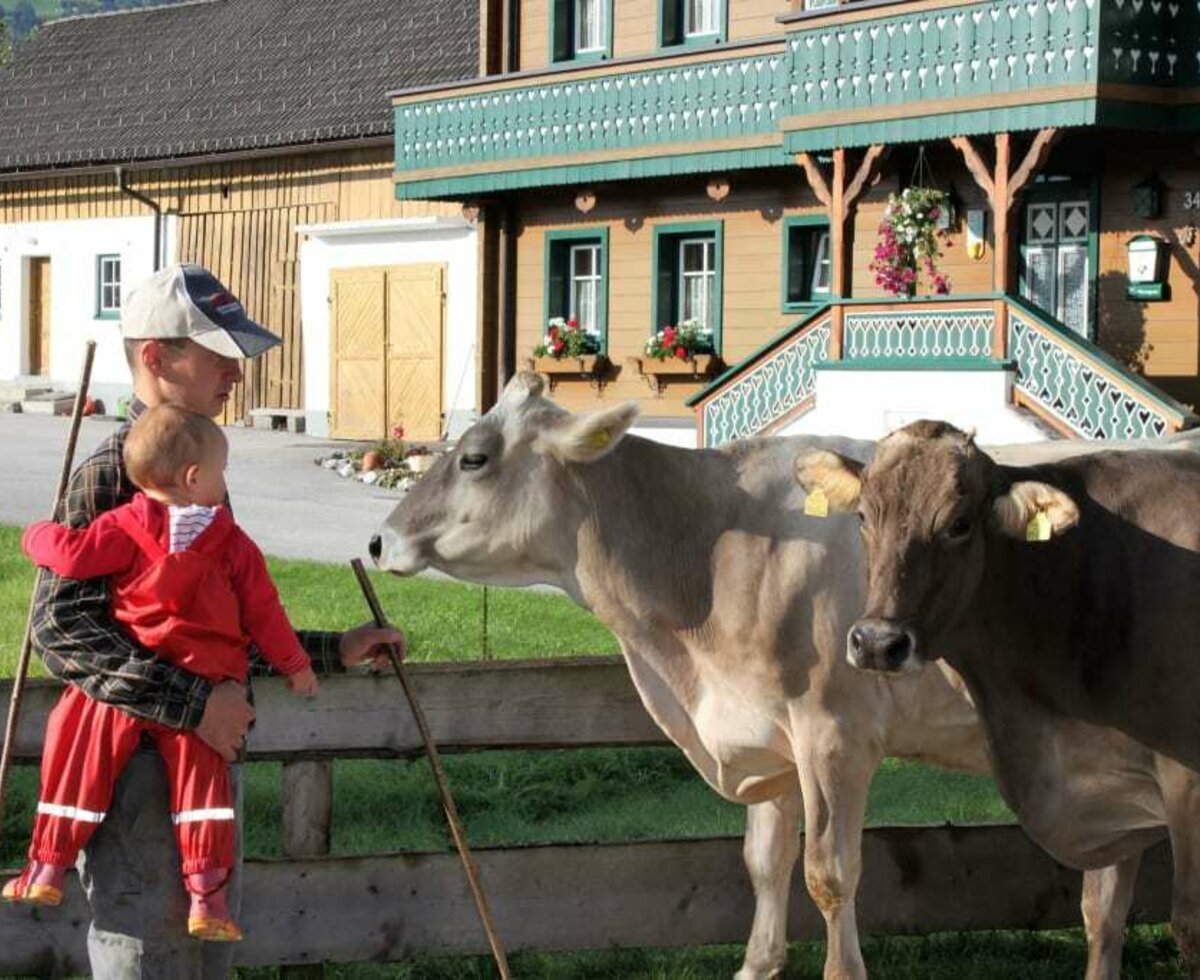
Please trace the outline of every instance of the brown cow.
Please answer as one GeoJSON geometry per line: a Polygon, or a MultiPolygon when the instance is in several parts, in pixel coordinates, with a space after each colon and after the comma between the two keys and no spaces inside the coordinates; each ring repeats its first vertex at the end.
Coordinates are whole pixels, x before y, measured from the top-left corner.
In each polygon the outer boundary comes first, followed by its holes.
{"type": "Polygon", "coordinates": [[[809,493],[823,492],[832,508],[859,511],[866,551],[866,614],[848,630],[847,656],[859,668],[897,673],[917,670],[926,660],[941,657],[962,675],[981,713],[1000,790],[1031,836],[1062,862],[1085,869],[1130,860],[1167,830],[1173,847],[1175,871],[1172,920],[1178,944],[1194,976],[1200,976],[1200,628],[1200,462],[1191,454],[1152,452],[1099,453],[1026,469],[1000,465],[974,445],[973,439],[944,422],[914,423],[881,441],[870,466],[820,450],[797,458],[797,479],[809,493]]]}

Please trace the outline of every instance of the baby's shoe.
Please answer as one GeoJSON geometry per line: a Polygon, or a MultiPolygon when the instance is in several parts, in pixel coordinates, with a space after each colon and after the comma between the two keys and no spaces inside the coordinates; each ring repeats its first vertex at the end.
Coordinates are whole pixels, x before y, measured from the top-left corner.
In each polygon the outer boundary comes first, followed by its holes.
{"type": "Polygon", "coordinates": [[[64,882],[67,868],[37,861],[30,861],[20,875],[6,883],[0,895],[5,901],[47,906],[58,906],[62,902],[64,882]]]}
{"type": "Polygon", "coordinates": [[[186,882],[190,897],[188,927],[189,935],[205,941],[228,942],[240,941],[243,937],[241,929],[233,920],[228,908],[226,889],[227,872],[223,869],[186,875],[186,882]]]}

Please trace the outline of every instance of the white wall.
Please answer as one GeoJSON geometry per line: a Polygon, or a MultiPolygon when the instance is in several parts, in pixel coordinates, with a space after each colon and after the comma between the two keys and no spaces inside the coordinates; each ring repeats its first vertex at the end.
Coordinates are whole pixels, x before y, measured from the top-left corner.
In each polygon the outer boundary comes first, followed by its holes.
{"type": "Polygon", "coordinates": [[[841,435],[864,439],[878,439],[895,429],[922,418],[946,420],[962,429],[975,428],[980,443],[1001,444],[1045,440],[1049,433],[1011,405],[1011,372],[1003,370],[962,371],[914,370],[818,370],[814,409],[780,431],[780,435],[807,434],[841,435]]]}
{"type": "MultiPolygon", "coordinates": [[[[93,339],[98,343],[92,378],[92,392],[110,402],[132,390],[116,319],[97,318],[97,255],[120,254],[123,291],[153,272],[154,219],[150,216],[137,217],[0,224],[0,379],[13,380],[28,375],[29,259],[37,256],[50,258],[51,315],[49,379],[57,387],[73,391],[78,381],[85,341],[93,339]]],[[[163,243],[165,254],[173,254],[174,222],[168,222],[163,243]]]]}
{"type": "Polygon", "coordinates": [[[307,433],[328,436],[332,369],[330,307],[330,276],[333,269],[425,263],[444,263],[448,267],[445,279],[447,294],[443,376],[443,402],[450,438],[457,438],[473,420],[477,401],[476,380],[479,269],[476,228],[463,220],[447,218],[413,218],[324,224],[297,228],[305,237],[300,247],[302,323],[304,340],[304,399],[307,433]]]}

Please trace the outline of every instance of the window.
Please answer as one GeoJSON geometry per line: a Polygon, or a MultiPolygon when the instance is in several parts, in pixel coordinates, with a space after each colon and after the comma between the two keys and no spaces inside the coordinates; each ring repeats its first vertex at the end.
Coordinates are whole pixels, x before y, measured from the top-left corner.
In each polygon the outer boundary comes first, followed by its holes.
{"type": "Polygon", "coordinates": [[[797,310],[809,304],[824,302],[831,294],[831,279],[832,269],[829,227],[826,219],[803,216],[786,219],[784,227],[784,263],[783,308],[787,310],[797,310]]]}
{"type": "Polygon", "coordinates": [[[121,258],[117,255],[102,255],[97,257],[97,316],[102,317],[115,317],[119,315],[121,303],[121,258]]]}
{"type": "Polygon", "coordinates": [[[612,20],[612,0],[552,0],[551,44],[552,60],[556,62],[579,60],[590,60],[611,57],[612,53],[611,24],[612,20]]]}
{"type": "Polygon", "coordinates": [[[577,230],[547,231],[545,240],[546,262],[546,278],[543,328],[553,318],[575,319],[581,326],[599,337],[602,352],[607,348],[607,257],[608,231],[605,227],[577,230]]]}
{"type": "Polygon", "coordinates": [[[694,44],[709,44],[725,41],[727,0],[659,0],[659,47],[665,47],[694,44]]]}
{"type": "Polygon", "coordinates": [[[652,308],[655,313],[650,332],[691,319],[697,320],[712,333],[714,349],[719,353],[722,321],[722,299],[723,225],[718,221],[712,222],[659,225],[654,230],[654,271],[652,308]]]}
{"type": "Polygon", "coordinates": [[[1025,298],[1082,336],[1090,337],[1093,327],[1093,291],[1095,287],[1094,210],[1085,190],[1070,185],[1052,190],[1042,186],[1031,191],[1032,200],[1026,205],[1021,246],[1021,292],[1025,298]]]}

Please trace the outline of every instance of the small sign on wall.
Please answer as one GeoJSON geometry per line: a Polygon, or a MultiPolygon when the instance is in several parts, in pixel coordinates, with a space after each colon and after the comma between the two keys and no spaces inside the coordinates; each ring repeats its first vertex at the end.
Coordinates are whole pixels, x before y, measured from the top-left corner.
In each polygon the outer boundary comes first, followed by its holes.
{"type": "Polygon", "coordinates": [[[1142,301],[1159,301],[1169,298],[1166,281],[1166,242],[1152,235],[1138,235],[1127,242],[1129,283],[1126,297],[1142,301]]]}

